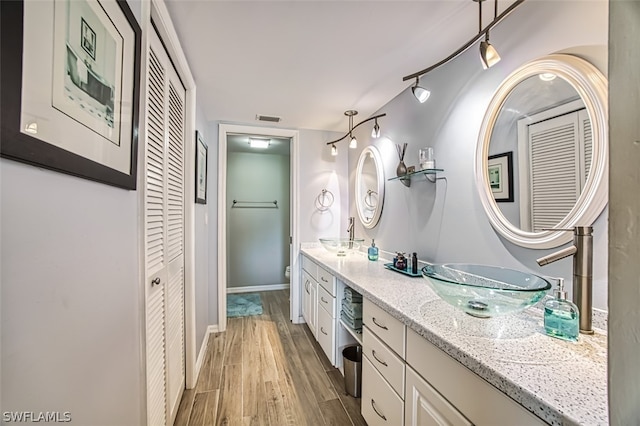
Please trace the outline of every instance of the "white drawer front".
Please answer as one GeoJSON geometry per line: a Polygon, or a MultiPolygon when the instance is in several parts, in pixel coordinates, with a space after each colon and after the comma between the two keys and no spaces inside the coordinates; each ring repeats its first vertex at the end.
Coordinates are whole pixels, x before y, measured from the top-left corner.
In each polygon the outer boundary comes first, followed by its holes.
{"type": "Polygon", "coordinates": [[[319,343],[332,365],[335,365],[335,321],[325,309],[318,309],[317,316],[317,326],[316,335],[319,343]]]}
{"type": "Polygon", "coordinates": [[[368,358],[371,363],[382,375],[393,388],[400,397],[404,400],[405,380],[405,362],[400,358],[381,341],[365,326],[363,329],[363,353],[368,358]]]}
{"type": "Polygon", "coordinates": [[[302,269],[306,271],[315,279],[317,279],[317,273],[318,267],[316,263],[315,263],[307,257],[303,255],[302,258],[302,269]]]}
{"type": "Polygon", "coordinates": [[[403,402],[375,368],[372,365],[366,357],[363,357],[362,376],[362,384],[361,413],[367,423],[368,426],[398,426],[403,425],[404,410],[403,406],[403,402]]]}
{"type": "Polygon", "coordinates": [[[403,359],[405,358],[405,340],[406,336],[405,325],[396,319],[379,307],[368,300],[364,298],[363,313],[363,323],[387,345],[403,359]]]}
{"type": "Polygon", "coordinates": [[[319,284],[329,292],[332,296],[336,297],[336,281],[332,274],[327,271],[321,267],[318,267],[317,272],[317,280],[319,284]]]}
{"type": "Polygon", "coordinates": [[[412,330],[408,330],[407,335],[407,363],[447,400],[474,424],[483,425],[515,425],[522,426],[546,424],[510,398],[412,330]],[[495,410],[488,410],[487,407],[500,407],[495,410]]]}
{"type": "Polygon", "coordinates": [[[318,288],[318,304],[322,306],[331,316],[332,318],[336,318],[336,298],[332,296],[320,285],[318,288]]]}

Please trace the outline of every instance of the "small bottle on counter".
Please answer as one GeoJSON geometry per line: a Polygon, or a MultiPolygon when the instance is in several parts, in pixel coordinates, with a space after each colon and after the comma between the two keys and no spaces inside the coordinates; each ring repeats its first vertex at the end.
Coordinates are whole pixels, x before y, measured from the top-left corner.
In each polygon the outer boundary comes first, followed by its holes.
{"type": "Polygon", "coordinates": [[[418,264],[417,253],[415,252],[413,252],[412,256],[412,260],[411,267],[412,265],[411,271],[414,275],[418,273],[418,264]]]}
{"type": "Polygon", "coordinates": [[[407,266],[406,259],[403,252],[398,252],[397,255],[397,259],[395,263],[395,267],[400,270],[405,270],[407,266]]]}
{"type": "Polygon", "coordinates": [[[378,259],[379,254],[378,253],[378,249],[375,245],[375,241],[373,238],[372,241],[371,245],[368,249],[368,259],[371,261],[377,261],[378,259]]]}
{"type": "Polygon", "coordinates": [[[406,270],[409,272],[413,271],[412,270],[412,260],[413,260],[411,256],[407,255],[406,260],[406,270]]]}
{"type": "Polygon", "coordinates": [[[547,335],[565,340],[574,341],[578,341],[579,331],[579,309],[574,303],[566,299],[568,294],[564,290],[564,279],[558,277],[558,288],[555,293],[555,297],[544,304],[544,323],[545,331],[547,335]]]}

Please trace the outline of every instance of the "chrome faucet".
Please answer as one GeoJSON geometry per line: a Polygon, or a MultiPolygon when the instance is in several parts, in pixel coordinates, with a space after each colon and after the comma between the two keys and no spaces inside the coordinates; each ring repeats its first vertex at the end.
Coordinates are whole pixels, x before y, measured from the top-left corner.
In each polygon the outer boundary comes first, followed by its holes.
{"type": "Polygon", "coordinates": [[[590,226],[577,226],[572,229],[545,229],[543,230],[564,231],[570,231],[574,232],[574,241],[573,245],[536,260],[539,265],[543,266],[569,256],[573,256],[573,293],[572,297],[573,301],[578,307],[580,315],[579,325],[580,333],[587,334],[593,334],[592,323],[592,283],[593,275],[592,271],[593,249],[593,239],[592,234],[593,228],[590,226]]]}
{"type": "Polygon", "coordinates": [[[347,231],[349,234],[349,240],[353,241],[354,239],[354,231],[355,217],[349,217],[349,223],[347,231]]]}

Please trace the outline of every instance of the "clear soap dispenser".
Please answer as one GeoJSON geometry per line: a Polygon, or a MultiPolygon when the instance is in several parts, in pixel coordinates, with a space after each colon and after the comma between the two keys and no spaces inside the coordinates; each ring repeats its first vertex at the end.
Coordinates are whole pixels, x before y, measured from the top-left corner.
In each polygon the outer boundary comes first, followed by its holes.
{"type": "Polygon", "coordinates": [[[545,332],[550,336],[570,341],[577,341],[579,333],[579,311],[577,306],[567,299],[567,294],[564,290],[564,279],[558,277],[558,288],[553,299],[546,302],[544,306],[544,320],[545,332]]]}
{"type": "Polygon", "coordinates": [[[372,239],[372,243],[370,247],[368,249],[368,259],[371,261],[377,261],[378,259],[378,249],[375,245],[375,241],[376,240],[372,239]]]}

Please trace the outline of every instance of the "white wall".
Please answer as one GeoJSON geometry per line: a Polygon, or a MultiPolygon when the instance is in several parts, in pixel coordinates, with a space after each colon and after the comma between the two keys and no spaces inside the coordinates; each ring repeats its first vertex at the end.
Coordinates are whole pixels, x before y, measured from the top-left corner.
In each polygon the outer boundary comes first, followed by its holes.
{"type": "MultiPolygon", "coordinates": [[[[212,226],[208,220],[208,207],[211,202],[215,203],[216,187],[207,186],[207,204],[194,204],[195,226],[195,318],[196,351],[200,351],[201,346],[209,325],[209,307],[208,303],[209,293],[209,239],[208,237],[209,229],[215,228],[215,221],[212,226]]],[[[208,155],[210,158],[217,148],[212,143],[207,123],[201,108],[198,107],[196,113],[196,129],[200,132],[205,143],[208,147],[208,155]]],[[[209,166],[208,171],[209,175],[213,172],[209,166]]],[[[195,200],[186,200],[192,204],[195,200]]],[[[187,178],[194,174],[188,175],[187,178]]]]}
{"type": "Polygon", "coordinates": [[[273,155],[261,153],[228,152],[227,159],[227,231],[228,287],[243,287],[286,284],[285,268],[290,262],[289,256],[290,214],[290,157],[286,155],[273,155]],[[233,208],[232,200],[249,201],[269,201],[268,204],[248,204],[240,203],[233,208]],[[271,201],[279,203],[275,206],[271,201]]]}
{"type": "MultiPolygon", "coordinates": [[[[541,269],[534,260],[553,250],[532,250],[518,247],[498,236],[491,226],[482,207],[475,184],[474,171],[474,155],[483,116],[494,92],[509,73],[528,61],[552,53],[568,50],[585,56],[607,75],[607,1],[555,1],[551,2],[525,2],[491,32],[491,40],[502,56],[502,61],[489,70],[482,70],[476,45],[450,63],[424,76],[420,84],[431,90],[431,97],[424,105],[417,102],[408,88],[380,110],[388,115],[379,121],[383,137],[373,142],[381,151],[387,177],[394,176],[398,160],[394,144],[408,142],[405,164],[416,165],[418,149],[425,146],[435,146],[436,165],[445,170],[435,184],[422,179],[415,179],[409,189],[397,181],[387,182],[384,207],[379,226],[367,231],[358,223],[357,235],[375,239],[382,250],[418,252],[419,258],[435,262],[469,262],[491,264],[522,269],[549,276],[562,276],[570,283],[572,276],[572,263],[570,259],[562,260],[541,269]]],[[[607,210],[594,224],[594,307],[607,309],[607,210]]],[[[349,154],[350,189],[355,185],[354,173],[361,148],[349,154]]],[[[358,141],[370,140],[370,127],[357,130],[358,141]]],[[[349,211],[355,216],[356,209],[352,201],[349,211]]]]}

